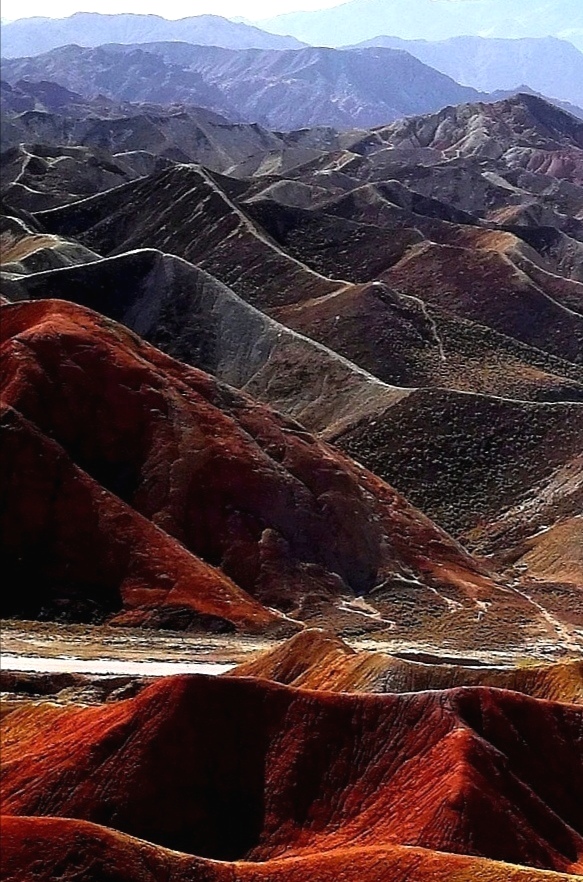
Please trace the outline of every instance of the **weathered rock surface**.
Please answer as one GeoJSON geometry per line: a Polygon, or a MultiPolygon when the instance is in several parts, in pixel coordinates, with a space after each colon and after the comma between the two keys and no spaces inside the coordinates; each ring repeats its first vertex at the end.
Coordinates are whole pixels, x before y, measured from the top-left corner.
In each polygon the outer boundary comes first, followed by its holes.
{"type": "Polygon", "coordinates": [[[76,242],[57,236],[43,233],[26,222],[16,217],[1,215],[0,220],[0,266],[3,274],[7,274],[7,282],[9,286],[10,278],[46,270],[85,264],[99,260],[99,255],[76,242]]]}
{"type": "Polygon", "coordinates": [[[324,276],[283,252],[274,240],[244,214],[213,175],[201,167],[181,165],[144,179],[51,211],[39,213],[39,218],[47,229],[76,237],[88,247],[96,247],[103,255],[117,254],[137,248],[151,247],[178,255],[216,276],[255,306],[265,308],[335,291],[345,283],[324,276]]]}
{"type": "Polygon", "coordinates": [[[535,96],[521,94],[506,101],[491,105],[483,104],[470,104],[460,108],[446,108],[431,116],[401,121],[379,133],[382,140],[394,147],[430,147],[449,157],[477,157],[503,159],[510,168],[523,168],[529,171],[548,174],[558,179],[564,178],[580,185],[583,180],[583,122],[535,96]],[[508,140],[514,141],[511,147],[508,140]]]}
{"type": "Polygon", "coordinates": [[[278,620],[222,573],[191,554],[176,540],[147,520],[75,465],[65,450],[12,408],[3,408],[1,432],[2,458],[9,468],[2,481],[2,505],[3,555],[7,576],[15,591],[6,594],[2,603],[2,615],[85,621],[101,621],[162,626],[239,627],[245,630],[261,630],[278,620]]]}

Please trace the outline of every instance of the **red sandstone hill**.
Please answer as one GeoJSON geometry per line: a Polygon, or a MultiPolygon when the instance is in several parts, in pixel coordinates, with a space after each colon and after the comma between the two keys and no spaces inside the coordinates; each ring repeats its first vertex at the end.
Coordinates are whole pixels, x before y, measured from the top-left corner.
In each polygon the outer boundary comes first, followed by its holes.
{"type": "MultiPolygon", "coordinates": [[[[452,629],[451,609],[458,610],[462,627],[487,633],[486,600],[494,625],[527,620],[530,635],[548,628],[526,599],[496,587],[466,552],[387,485],[294,423],[198,371],[170,359],[118,325],[83,308],[56,300],[3,306],[1,379],[6,410],[3,438],[5,461],[3,496],[4,569],[19,590],[3,602],[5,613],[83,616],[92,603],[102,617],[122,612],[114,621],[154,624],[171,620],[171,612],[211,614],[241,627],[265,627],[279,618],[264,607],[278,607],[301,617],[325,608],[353,620],[357,610],[339,609],[338,597],[384,590],[384,609],[403,621],[416,605],[433,627],[445,614],[452,629]]],[[[374,608],[358,624],[384,624],[383,615],[374,608]]]]}
{"type": "MultiPolygon", "coordinates": [[[[574,873],[583,871],[583,711],[580,707],[533,699],[516,693],[482,687],[398,695],[370,696],[308,692],[249,679],[178,677],[160,680],[132,699],[112,705],[88,708],[30,705],[11,711],[3,720],[1,803],[6,814],[48,816],[91,821],[161,845],[211,859],[257,862],[297,859],[326,862],[334,852],[340,869],[353,862],[346,849],[390,849],[402,845],[574,873]]],[[[369,868],[368,880],[378,879],[369,868]]]]}

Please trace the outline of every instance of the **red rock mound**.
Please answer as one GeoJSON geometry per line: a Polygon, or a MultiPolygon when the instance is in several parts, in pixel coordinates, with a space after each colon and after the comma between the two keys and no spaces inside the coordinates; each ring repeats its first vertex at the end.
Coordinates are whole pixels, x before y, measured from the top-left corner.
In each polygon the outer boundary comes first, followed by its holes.
{"type": "Polygon", "coordinates": [[[176,853],[94,824],[67,819],[5,816],[1,820],[3,843],[3,866],[6,877],[15,882],[53,882],[58,872],[84,882],[106,879],[110,882],[154,882],[171,878],[173,882],[315,882],[416,882],[450,882],[454,879],[488,882],[568,882],[574,878],[566,874],[522,868],[499,862],[397,846],[358,848],[330,852],[315,856],[272,860],[263,864],[227,863],[220,864],[176,853]]]}
{"type": "Polygon", "coordinates": [[[583,762],[583,710],[576,706],[535,700],[515,693],[483,688],[378,696],[339,695],[290,689],[251,679],[178,677],[159,681],[130,700],[111,706],[78,709],[36,704],[10,713],[3,722],[2,805],[7,814],[69,817],[99,823],[170,848],[213,859],[259,861],[320,856],[331,851],[405,845],[563,871],[583,871],[583,762]]]}
{"type": "Polygon", "coordinates": [[[295,687],[340,692],[367,692],[378,693],[423,691],[429,689],[445,689],[462,686],[487,686],[519,692],[539,699],[583,704],[583,660],[572,660],[554,664],[532,663],[519,664],[514,667],[497,667],[469,661],[423,656],[424,661],[398,657],[382,652],[355,651],[346,643],[331,633],[315,629],[307,629],[262,654],[257,658],[239,665],[225,676],[256,677],[295,687]]]}
{"type": "Polygon", "coordinates": [[[468,554],[392,489],[294,423],[197,370],[174,361],[114,323],[80,307],[59,301],[40,301],[3,307],[1,381],[7,410],[4,437],[3,527],[6,537],[4,566],[17,590],[9,600],[8,613],[54,614],[92,603],[107,614],[125,611],[116,621],[150,622],[158,605],[218,616],[239,626],[265,627],[277,618],[262,606],[300,613],[306,597],[321,604],[340,595],[362,594],[380,585],[411,584],[416,595],[430,587],[448,592],[463,605],[494,594],[507,601],[468,554]]]}

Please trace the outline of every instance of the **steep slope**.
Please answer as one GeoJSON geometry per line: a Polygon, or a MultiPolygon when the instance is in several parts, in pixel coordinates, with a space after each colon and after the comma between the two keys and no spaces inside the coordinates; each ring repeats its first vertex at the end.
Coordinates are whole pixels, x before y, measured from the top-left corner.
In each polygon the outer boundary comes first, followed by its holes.
{"type": "MultiPolygon", "coordinates": [[[[580,283],[555,276],[532,261],[541,259],[517,237],[431,218],[387,201],[389,194],[404,201],[407,192],[392,193],[394,185],[358,188],[346,198],[321,201],[321,207],[301,208],[281,204],[280,190],[271,185],[249,198],[246,183],[182,167],[63,210],[37,215],[47,228],[79,237],[104,253],[153,243],[199,262],[257,305],[270,310],[289,326],[322,342],[389,384],[413,386],[445,386],[467,391],[536,400],[581,399],[582,371],[565,358],[578,358],[581,319],[571,313],[583,289],[580,283]],[[379,271],[396,280],[398,289],[381,284],[350,286],[336,282],[336,294],[323,277],[340,268],[354,279],[379,271]],[[407,247],[411,240],[423,241],[421,230],[433,239],[453,244],[407,247]],[[304,301],[290,308],[277,308],[282,295],[296,297],[300,292],[304,301]],[[504,280],[495,299],[490,295],[493,277],[504,280]],[[237,225],[227,242],[221,232],[237,225]],[[155,222],[161,214],[168,219],[161,229],[155,222]],[[500,301],[505,301],[509,318],[503,315],[500,301]],[[572,342],[562,332],[570,327],[572,342]],[[123,229],[132,228],[125,242],[123,229]],[[244,189],[237,198],[235,185],[244,189]],[[411,270],[411,297],[407,269],[411,270]],[[203,226],[205,237],[195,235],[203,226]],[[486,291],[480,300],[474,292],[486,291]]],[[[44,296],[43,286],[55,284],[55,295],[77,300],[81,295],[66,281],[75,274],[50,280],[46,275],[25,283],[32,296],[44,296]]],[[[135,327],[136,318],[127,318],[98,292],[85,303],[135,327]]],[[[207,370],[207,365],[183,346],[173,352],[207,370]]],[[[89,274],[95,279],[102,271],[94,266],[89,274]]],[[[95,284],[84,275],[83,287],[95,284]]],[[[166,275],[164,285],[172,285],[172,275],[166,275]]],[[[163,338],[153,338],[164,348],[163,338]]]]}
{"type": "MultiPolygon", "coordinates": [[[[202,169],[179,167],[72,207],[39,214],[39,220],[52,232],[79,237],[84,244],[106,254],[138,247],[155,247],[177,254],[209,271],[255,305],[271,309],[304,300],[314,300],[346,285],[333,274],[339,270],[353,283],[383,276],[407,291],[406,281],[401,284],[399,272],[412,272],[412,294],[416,294],[414,272],[419,264],[420,285],[427,282],[426,276],[449,259],[448,274],[459,302],[458,314],[493,327],[561,357],[571,357],[556,338],[568,327],[574,334],[571,350],[578,353],[581,318],[572,311],[583,298],[582,284],[545,270],[541,255],[511,234],[498,235],[428,215],[436,206],[404,208],[389,200],[422,199],[414,190],[395,193],[392,185],[382,192],[357,190],[344,200],[320,200],[319,208],[288,208],[269,196],[245,198],[245,184],[238,185],[240,195],[233,179],[210,175],[202,169]],[[494,279],[508,302],[523,302],[511,326],[491,298],[479,300],[476,309],[468,311],[468,293],[472,278],[490,291],[494,279]],[[527,316],[543,307],[550,326],[540,316],[530,332],[527,316]],[[491,309],[498,320],[489,322],[483,310],[491,309]],[[166,220],[159,225],[158,215],[166,220]]],[[[445,296],[450,313],[456,313],[456,302],[449,303],[442,288],[443,269],[432,282],[437,307],[445,296]]]]}
{"type": "Polygon", "coordinates": [[[522,554],[517,562],[527,570],[532,576],[541,580],[549,580],[583,586],[583,553],[581,539],[583,535],[583,515],[577,514],[543,530],[539,534],[528,538],[521,549],[522,554]]]}
{"type": "MultiPolygon", "coordinates": [[[[121,185],[163,166],[163,160],[158,160],[152,155],[141,153],[141,167],[136,168],[136,163],[131,155],[113,157],[102,148],[79,146],[72,147],[35,144],[30,145],[23,143],[28,132],[17,132],[18,146],[8,148],[1,154],[0,171],[2,175],[2,196],[12,207],[33,211],[48,209],[121,185]]],[[[86,140],[82,134],[70,132],[73,142],[86,140]]],[[[66,141],[68,136],[63,130],[59,135],[59,140],[66,141]]]]}
{"type": "MultiPolygon", "coordinates": [[[[583,311],[577,312],[557,301],[552,295],[552,282],[546,286],[546,291],[508,259],[505,254],[494,250],[478,250],[425,243],[412,249],[382,276],[389,286],[404,291],[446,311],[488,327],[528,345],[577,364],[583,365],[583,311]]],[[[583,308],[583,284],[577,283],[569,285],[565,282],[564,287],[577,294],[583,308]]]]}
{"type": "MultiPolygon", "coordinates": [[[[139,251],[65,271],[32,274],[2,285],[5,293],[13,297],[45,297],[48,291],[59,298],[79,302],[121,321],[170,354],[204,370],[301,420],[304,424],[336,442],[412,498],[434,518],[481,552],[506,552],[519,564],[524,540],[541,529],[577,512],[582,504],[576,464],[583,440],[582,405],[568,402],[579,387],[540,369],[542,361],[521,364],[509,343],[491,350],[491,365],[486,376],[484,362],[470,374],[470,358],[465,363],[465,380],[472,388],[488,381],[490,391],[563,398],[555,403],[537,404],[453,392],[406,389],[386,385],[331,352],[255,311],[218,282],[180,259],[151,250],[139,251]],[[554,480],[556,487],[537,502],[537,487],[554,480]],[[561,482],[553,476],[570,468],[574,476],[561,482]]],[[[390,311],[383,314],[375,285],[363,301],[362,332],[355,334],[360,318],[350,291],[324,303],[331,308],[331,340],[338,349],[351,342],[350,354],[378,375],[386,371],[403,330],[386,321],[400,300],[389,301],[390,311]],[[354,348],[354,339],[362,338],[362,347],[354,348]],[[377,331],[374,323],[380,319],[385,323],[377,331]],[[382,342],[385,334],[390,344],[386,350],[382,342]]],[[[443,334],[447,324],[437,319],[438,338],[426,342],[438,361],[439,341],[458,376],[464,369],[449,340],[459,340],[460,325],[443,334]]],[[[416,359],[410,379],[420,377],[423,363],[416,359]]],[[[422,322],[411,306],[412,331],[422,322]]],[[[323,336],[314,323],[309,333],[323,336]]],[[[474,331],[467,343],[480,339],[474,331]]]]}
{"type": "Polygon", "coordinates": [[[0,266],[3,273],[8,273],[14,276],[47,269],[78,265],[98,260],[99,255],[74,241],[66,240],[61,237],[42,233],[35,224],[12,216],[0,215],[0,266]]]}
{"type": "MultiPolygon", "coordinates": [[[[33,107],[17,114],[3,110],[1,138],[3,190],[11,203],[35,211],[53,207],[155,172],[175,162],[199,162],[209,169],[221,172],[250,165],[257,171],[264,165],[265,171],[285,173],[287,169],[319,156],[323,150],[339,147],[344,138],[333,130],[327,129],[290,133],[274,133],[255,125],[232,123],[213,111],[193,107],[181,108],[121,104],[112,112],[100,108],[100,99],[93,99],[82,112],[69,104],[56,112],[33,107]]],[[[238,119],[239,113],[231,113],[231,118],[238,119]]]]}
{"type": "MultiPolygon", "coordinates": [[[[543,529],[573,531],[575,543],[581,494],[576,470],[581,447],[583,252],[583,189],[577,184],[582,126],[572,117],[540,100],[524,96],[494,105],[468,105],[365,133],[340,136],[330,128],[273,137],[288,150],[320,150],[320,156],[285,172],[274,141],[236,168],[260,171],[260,177],[244,180],[181,164],[88,199],[34,216],[40,233],[79,240],[84,247],[108,256],[104,264],[11,280],[4,289],[9,296],[58,296],[83,302],[121,320],[167,350],[246,389],[338,443],[397,486],[462,541],[506,567],[516,565],[509,578],[518,579],[526,566],[529,595],[541,599],[536,574],[560,587],[540,602],[548,613],[575,626],[577,604],[567,602],[579,576],[551,532],[544,554],[527,544],[543,529]],[[122,254],[151,246],[187,259],[218,276],[245,300],[353,362],[351,366],[260,318],[175,258],[154,253],[122,254]],[[532,172],[532,151],[543,151],[550,163],[532,172]],[[495,147],[492,158],[482,155],[488,145],[495,147]]],[[[242,127],[235,127],[230,151],[234,158],[242,127]]],[[[159,50],[188,55],[190,46],[159,50]]]]}
{"type": "MultiPolygon", "coordinates": [[[[578,148],[569,148],[575,161],[557,166],[558,178],[544,169],[532,171],[514,164],[522,154],[526,165],[532,152],[520,140],[519,133],[508,129],[495,157],[462,156],[414,141],[399,141],[394,145],[383,140],[387,129],[377,129],[352,141],[344,151],[325,156],[289,173],[290,177],[299,178],[314,186],[321,186],[330,179],[329,189],[333,195],[346,197],[350,190],[369,184],[368,188],[354,194],[356,210],[374,218],[373,208],[382,217],[390,218],[386,201],[393,204],[393,216],[398,206],[422,216],[457,224],[507,229],[517,235],[530,233],[529,244],[537,249],[537,236],[545,237],[544,227],[554,228],[579,241],[582,237],[581,216],[583,200],[582,187],[574,182],[572,173],[577,167],[578,148]],[[369,205],[362,204],[368,192],[369,205]],[[432,210],[428,199],[435,200],[432,210]]],[[[475,117],[468,107],[468,126],[460,125],[458,132],[460,141],[469,136],[475,117]]],[[[504,113],[507,102],[491,105],[493,116],[499,108],[504,113]]],[[[337,211],[348,209],[349,201],[338,199],[337,211]]],[[[483,132],[475,140],[480,144],[483,132]]]]}
{"type": "Polygon", "coordinates": [[[78,12],[66,18],[50,18],[36,17],[26,18],[3,24],[2,33],[2,55],[6,58],[38,55],[55,48],[72,44],[85,47],[94,47],[109,43],[131,44],[161,40],[173,40],[201,45],[221,46],[238,49],[248,48],[279,49],[297,48],[301,45],[295,38],[272,35],[247,24],[237,23],[216,15],[200,15],[174,20],[169,20],[157,15],[123,14],[106,15],[94,12],[78,12]]]}
{"type": "MultiPolygon", "coordinates": [[[[527,506],[539,485],[543,486],[557,474],[572,467],[575,477],[583,439],[583,405],[575,403],[531,403],[456,393],[445,390],[417,390],[383,414],[349,428],[333,438],[335,442],[386,480],[391,480],[418,505],[455,534],[478,535],[508,510],[527,506]]],[[[567,481],[558,487],[545,513],[552,523],[577,508],[577,499],[567,481]]],[[[526,510],[520,521],[523,528],[529,521],[526,510]]],[[[512,541],[510,535],[498,536],[501,543],[512,541]]]]}
{"type": "Polygon", "coordinates": [[[203,79],[197,72],[178,65],[166,64],[163,58],[138,46],[119,47],[117,51],[109,46],[99,46],[95,48],[82,48],[77,45],[66,45],[39,56],[2,60],[2,78],[15,85],[24,80],[48,80],[91,99],[103,95],[116,102],[142,102],[169,105],[182,103],[205,108],[222,113],[226,112],[233,121],[242,119],[235,107],[228,104],[221,92],[203,79]]]}
{"type": "Polygon", "coordinates": [[[100,621],[106,618],[119,624],[176,625],[229,628],[257,631],[278,623],[278,619],[217,570],[187,552],[185,548],[77,467],[63,448],[11,408],[2,406],[0,435],[3,461],[12,471],[4,475],[2,483],[2,511],[3,557],[6,574],[14,589],[4,596],[1,614],[39,618],[100,621]]]}
{"type": "Polygon", "coordinates": [[[410,392],[383,383],[330,350],[276,322],[252,307],[215,279],[182,259],[148,248],[97,261],[83,269],[54,273],[38,272],[18,278],[2,278],[1,291],[11,299],[44,298],[49,292],[54,298],[79,303],[122,323],[168,354],[207,372],[298,420],[312,431],[339,429],[366,415],[378,413],[410,392]]]}
{"type": "Polygon", "coordinates": [[[580,358],[583,336],[581,319],[551,300],[524,276],[521,284],[512,286],[512,269],[495,254],[468,250],[467,256],[459,249],[426,245],[436,259],[428,258],[423,272],[423,255],[414,249],[384,276],[390,284],[376,280],[372,284],[347,287],[335,294],[275,310],[272,314],[286,325],[330,347],[385,382],[401,386],[446,387],[454,390],[526,400],[583,400],[583,368],[568,361],[580,358]],[[487,296],[489,272],[470,274],[473,267],[489,269],[493,265],[503,269],[511,284],[496,289],[501,297],[487,296]],[[461,281],[459,300],[454,287],[456,274],[461,281]]]}
{"type": "Polygon", "coordinates": [[[366,847],[408,845],[575,873],[582,868],[583,844],[581,806],[581,707],[536,700],[519,694],[483,688],[365,697],[289,689],[248,679],[179,677],[160,680],[133,699],[110,706],[83,709],[33,705],[9,713],[3,723],[2,805],[7,813],[75,818],[103,824],[161,845],[218,860],[268,861],[366,847]]]}
{"type": "MultiPolygon", "coordinates": [[[[530,634],[546,635],[550,627],[523,597],[496,587],[475,561],[446,535],[381,481],[307,433],[304,429],[201,373],[168,358],[118,326],[82,308],[55,300],[3,306],[3,388],[5,401],[64,451],[84,473],[205,562],[217,568],[266,606],[292,611],[295,618],[329,616],[342,626],[355,617],[345,599],[380,589],[378,603],[359,624],[362,630],[387,627],[438,628],[445,615],[451,632],[469,640],[476,627],[492,629],[492,640],[508,639],[501,622],[523,618],[530,634]],[[420,608],[413,616],[409,605],[415,598],[420,608]],[[483,599],[491,603],[484,623],[483,599]],[[451,620],[452,603],[457,612],[455,629],[451,620]]],[[[4,508],[10,539],[5,564],[16,583],[38,587],[57,598],[77,597],[76,579],[67,577],[67,559],[77,550],[30,518],[18,489],[19,468],[6,474],[8,501],[4,508]],[[42,545],[44,553],[22,561],[22,548],[34,541],[42,545]]],[[[30,601],[24,590],[10,599],[12,614],[30,601]]],[[[50,497],[50,503],[69,511],[67,497],[50,497]]],[[[11,449],[18,458],[18,441],[11,449]]],[[[139,587],[150,588],[145,577],[139,587]]]]}
{"type": "Polygon", "coordinates": [[[539,567],[542,572],[559,572],[570,582],[582,584],[579,544],[580,526],[579,515],[583,508],[583,455],[576,453],[574,457],[557,467],[534,484],[526,498],[502,512],[488,524],[482,524],[472,532],[471,539],[475,547],[486,553],[503,548],[511,548],[515,551],[509,560],[525,557],[534,564],[535,576],[539,567]]]}
{"type": "Polygon", "coordinates": [[[445,108],[436,114],[422,119],[403,120],[379,133],[382,140],[394,147],[405,145],[431,147],[449,156],[478,156],[482,158],[504,159],[510,169],[519,167],[579,183],[583,182],[583,122],[535,96],[520,94],[512,98],[491,105],[478,104],[457,108],[445,108]]]}
{"type": "Polygon", "coordinates": [[[179,63],[201,75],[206,82],[219,89],[235,107],[243,108],[245,116],[270,128],[287,130],[316,125],[330,125],[342,129],[370,127],[411,113],[428,112],[430,107],[470,100],[478,95],[474,90],[462,86],[403,52],[385,49],[341,52],[319,48],[306,48],[291,52],[234,51],[168,46],[149,46],[149,51],[161,53],[167,63],[179,63]]]}
{"type": "Polygon", "coordinates": [[[152,247],[178,255],[210,272],[254,305],[263,308],[297,301],[309,296],[323,295],[339,289],[345,282],[327,278],[283,252],[271,238],[250,220],[232,200],[216,178],[203,168],[181,165],[140,181],[134,182],[72,205],[39,214],[42,223],[50,230],[73,236],[89,247],[91,242],[103,254],[115,254],[141,247],[152,247]]]}
{"type": "Polygon", "coordinates": [[[3,114],[10,114],[19,115],[26,112],[36,110],[46,113],[60,113],[67,112],[73,115],[84,115],[94,112],[100,112],[106,115],[115,111],[115,103],[101,96],[96,99],[91,100],[56,83],[42,79],[40,81],[20,80],[11,85],[3,79],[0,82],[0,108],[3,114]]]}

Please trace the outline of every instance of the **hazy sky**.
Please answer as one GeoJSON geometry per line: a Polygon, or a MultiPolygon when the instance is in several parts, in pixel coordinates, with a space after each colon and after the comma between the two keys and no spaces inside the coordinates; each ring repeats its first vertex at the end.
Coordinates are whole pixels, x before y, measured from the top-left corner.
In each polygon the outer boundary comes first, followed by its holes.
{"type": "Polygon", "coordinates": [[[251,20],[270,17],[281,13],[300,10],[317,9],[339,5],[344,0],[190,0],[186,2],[182,0],[144,0],[54,0],[48,5],[45,0],[1,0],[2,18],[6,20],[34,16],[65,17],[76,11],[86,11],[108,13],[130,12],[139,13],[155,13],[168,18],[178,18],[193,15],[210,13],[227,17],[245,17],[251,20]]]}

